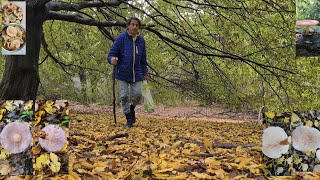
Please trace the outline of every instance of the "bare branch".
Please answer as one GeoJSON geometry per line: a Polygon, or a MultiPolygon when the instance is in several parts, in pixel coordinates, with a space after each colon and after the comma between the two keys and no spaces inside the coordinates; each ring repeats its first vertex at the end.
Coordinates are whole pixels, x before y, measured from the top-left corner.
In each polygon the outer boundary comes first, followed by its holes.
{"type": "Polygon", "coordinates": [[[70,74],[67,70],[66,72],[65,65],[65,64],[61,62],[55,57],[53,55],[48,48],[48,45],[46,41],[45,42],[45,37],[43,32],[42,31],[42,36],[41,40],[42,46],[44,50],[50,58],[51,58],[61,67],[63,71],[67,73],[69,76],[70,74]]]}
{"type": "Polygon", "coordinates": [[[52,0],[42,0],[39,2],[39,6],[42,7],[44,6],[52,0]]]}
{"type": "Polygon", "coordinates": [[[50,2],[46,4],[46,6],[48,10],[57,11],[65,10],[68,11],[74,11],[75,9],[80,10],[85,8],[100,7],[105,7],[106,5],[109,7],[116,7],[120,5],[123,1],[116,0],[114,1],[103,3],[99,1],[83,1],[75,3],[63,2],[50,2]]]}
{"type": "Polygon", "coordinates": [[[60,20],[82,24],[92,26],[110,27],[116,26],[125,27],[126,27],[126,23],[124,22],[113,21],[105,22],[101,22],[93,19],[89,19],[80,17],[75,14],[65,14],[53,11],[49,11],[48,14],[48,19],[51,20],[60,20]]]}

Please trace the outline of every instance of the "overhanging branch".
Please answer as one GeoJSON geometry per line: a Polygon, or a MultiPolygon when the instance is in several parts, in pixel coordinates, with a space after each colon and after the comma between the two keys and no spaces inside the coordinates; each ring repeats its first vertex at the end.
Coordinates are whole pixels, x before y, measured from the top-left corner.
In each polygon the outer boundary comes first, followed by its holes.
{"type": "Polygon", "coordinates": [[[80,10],[86,8],[101,7],[105,7],[106,5],[109,7],[116,7],[120,5],[123,1],[116,0],[114,1],[103,3],[99,1],[83,1],[75,3],[63,2],[50,2],[46,4],[46,6],[48,10],[57,11],[65,10],[68,11],[74,11],[74,9],[76,9],[80,10]]]}
{"type": "Polygon", "coordinates": [[[51,1],[52,0],[42,0],[39,2],[39,6],[42,7],[51,1]]]}
{"type": "Polygon", "coordinates": [[[59,20],[71,22],[75,22],[75,23],[87,25],[92,26],[111,27],[118,26],[122,27],[126,27],[126,23],[125,22],[113,21],[106,22],[102,22],[92,19],[84,18],[80,17],[75,14],[65,14],[53,11],[49,11],[48,14],[48,20],[59,20]]]}

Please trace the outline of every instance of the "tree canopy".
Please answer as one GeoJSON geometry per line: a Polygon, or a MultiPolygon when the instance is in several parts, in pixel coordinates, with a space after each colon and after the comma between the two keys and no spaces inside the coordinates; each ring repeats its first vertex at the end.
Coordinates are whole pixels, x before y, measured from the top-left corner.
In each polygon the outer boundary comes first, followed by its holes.
{"type": "Polygon", "coordinates": [[[315,97],[319,96],[318,83],[319,58],[305,58],[295,59],[295,40],[293,32],[295,25],[295,1],[282,2],[265,0],[253,1],[218,1],[196,0],[130,1],[118,0],[105,2],[101,1],[41,1],[29,0],[27,6],[32,9],[44,7],[45,11],[37,13],[43,15],[43,35],[41,39],[42,48],[38,57],[40,84],[37,93],[37,98],[63,98],[87,102],[96,102],[111,103],[111,79],[112,67],[106,63],[106,55],[115,37],[121,32],[125,30],[127,19],[132,16],[138,16],[144,24],[141,32],[147,41],[147,53],[151,78],[156,100],[163,103],[176,103],[184,100],[195,99],[205,104],[209,104],[217,102],[226,104],[236,108],[257,108],[264,104],[271,108],[285,108],[290,109],[298,107],[313,108],[319,108],[319,101],[315,97]]]}

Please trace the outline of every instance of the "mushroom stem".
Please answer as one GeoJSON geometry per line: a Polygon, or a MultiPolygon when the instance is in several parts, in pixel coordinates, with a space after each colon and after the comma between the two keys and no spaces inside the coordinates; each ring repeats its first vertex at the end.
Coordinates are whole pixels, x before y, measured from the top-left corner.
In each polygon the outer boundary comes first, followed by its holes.
{"type": "Polygon", "coordinates": [[[307,26],[306,30],[304,34],[305,35],[307,36],[309,34],[310,30],[310,26],[307,26]]]}
{"type": "Polygon", "coordinates": [[[281,142],[278,144],[282,145],[286,145],[290,144],[288,138],[284,139],[286,140],[279,141],[281,142]]]}

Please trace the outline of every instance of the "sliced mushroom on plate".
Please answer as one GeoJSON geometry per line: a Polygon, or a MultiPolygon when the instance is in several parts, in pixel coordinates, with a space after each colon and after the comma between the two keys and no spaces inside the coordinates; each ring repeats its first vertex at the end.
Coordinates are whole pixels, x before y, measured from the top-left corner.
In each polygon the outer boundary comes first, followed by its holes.
{"type": "Polygon", "coordinates": [[[18,29],[16,27],[12,26],[8,26],[6,30],[6,34],[11,37],[16,37],[18,33],[18,29]]]}
{"type": "Polygon", "coordinates": [[[2,23],[5,25],[9,24],[10,23],[16,23],[20,24],[23,18],[23,12],[22,8],[18,6],[13,2],[10,2],[4,6],[3,7],[3,19],[2,23]]]}
{"type": "Polygon", "coordinates": [[[25,43],[26,33],[25,31],[20,25],[16,24],[9,24],[9,25],[4,27],[2,31],[3,44],[3,48],[9,51],[15,51],[19,50],[23,47],[25,43]]]}

